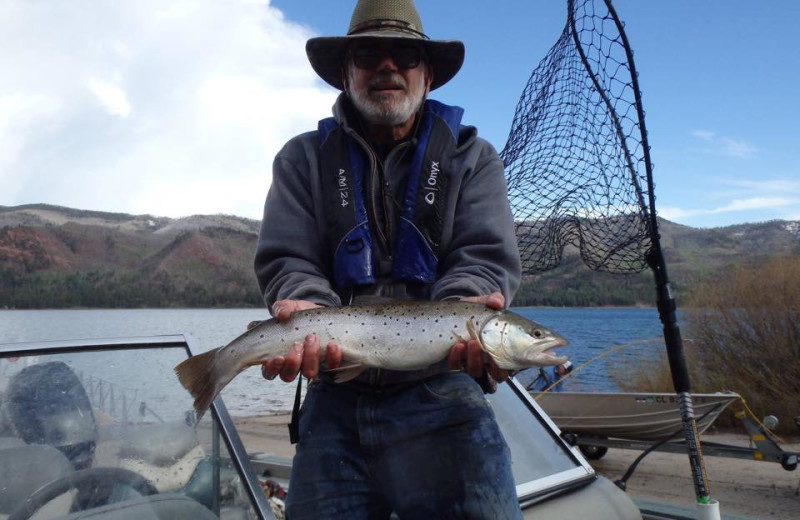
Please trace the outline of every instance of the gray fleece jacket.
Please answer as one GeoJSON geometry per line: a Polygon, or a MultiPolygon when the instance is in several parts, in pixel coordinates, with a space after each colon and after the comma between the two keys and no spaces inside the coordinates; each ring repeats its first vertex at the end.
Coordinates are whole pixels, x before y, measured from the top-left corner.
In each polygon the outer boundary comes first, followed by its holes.
{"type": "MultiPolygon", "coordinates": [[[[385,233],[392,233],[402,199],[416,141],[415,137],[396,145],[385,154],[378,150],[375,172],[365,172],[365,200],[370,218],[371,233],[375,242],[377,281],[375,285],[355,288],[346,294],[338,294],[332,284],[332,247],[329,241],[319,164],[319,147],[317,130],[302,134],[289,141],[277,155],[274,162],[272,183],[267,196],[254,265],[260,289],[269,308],[279,299],[307,300],[326,306],[347,304],[364,294],[401,298],[440,300],[502,292],[509,305],[520,281],[521,267],[503,172],[503,164],[494,148],[478,136],[475,127],[461,125],[454,159],[438,263],[438,280],[429,285],[391,279],[392,239],[383,240],[385,233]]],[[[334,117],[353,135],[363,136],[358,116],[343,93],[333,107],[334,117]]],[[[361,136],[357,141],[369,147],[361,136]]]]}

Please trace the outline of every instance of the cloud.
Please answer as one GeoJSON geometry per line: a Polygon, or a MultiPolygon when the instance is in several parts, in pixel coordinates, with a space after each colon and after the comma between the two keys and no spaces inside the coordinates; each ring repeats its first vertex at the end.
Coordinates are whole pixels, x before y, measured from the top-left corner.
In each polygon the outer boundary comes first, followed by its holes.
{"type": "Polygon", "coordinates": [[[38,0],[6,0],[0,7],[0,63],[7,72],[0,88],[0,205],[45,202],[90,209],[175,216],[197,213],[231,213],[259,219],[270,180],[274,155],[291,136],[315,128],[317,120],[328,115],[337,93],[317,79],[304,54],[305,42],[312,34],[308,29],[289,21],[266,0],[196,0],[117,2],[106,0],[38,0]]]}
{"type": "Polygon", "coordinates": [[[707,214],[732,212],[737,211],[746,211],[772,209],[796,204],[800,203],[800,199],[783,197],[752,197],[745,199],[736,199],[724,206],[706,211],[707,214]]]}
{"type": "Polygon", "coordinates": [[[659,216],[675,222],[685,222],[693,218],[714,215],[719,215],[738,212],[749,212],[770,211],[774,214],[776,210],[783,210],[783,219],[795,220],[794,215],[800,214],[800,197],[753,197],[742,199],[735,199],[722,206],[711,208],[700,208],[690,209],[671,206],[657,207],[657,211],[659,216]]]}
{"type": "Polygon", "coordinates": [[[699,139],[707,144],[709,153],[738,158],[749,158],[757,156],[758,150],[756,147],[742,140],[735,139],[728,137],[718,135],[714,132],[705,130],[694,130],[690,134],[699,139]]]}
{"type": "Polygon", "coordinates": [[[98,99],[101,104],[105,107],[109,114],[127,118],[131,111],[131,106],[124,91],[118,86],[93,79],[89,79],[87,85],[89,89],[98,99]]]}
{"type": "Polygon", "coordinates": [[[779,194],[794,193],[800,195],[800,180],[788,179],[768,179],[758,180],[728,179],[723,182],[734,187],[739,188],[748,192],[773,193],[781,193],[779,194]]]}

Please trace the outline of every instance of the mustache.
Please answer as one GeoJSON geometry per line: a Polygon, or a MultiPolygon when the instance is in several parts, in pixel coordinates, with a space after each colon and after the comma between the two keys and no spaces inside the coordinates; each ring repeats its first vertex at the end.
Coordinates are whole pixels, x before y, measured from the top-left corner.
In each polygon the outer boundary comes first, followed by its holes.
{"type": "Polygon", "coordinates": [[[387,73],[382,73],[378,74],[371,79],[368,86],[372,88],[380,86],[384,87],[387,86],[398,88],[407,89],[407,85],[405,79],[398,74],[389,72],[387,73]]]}

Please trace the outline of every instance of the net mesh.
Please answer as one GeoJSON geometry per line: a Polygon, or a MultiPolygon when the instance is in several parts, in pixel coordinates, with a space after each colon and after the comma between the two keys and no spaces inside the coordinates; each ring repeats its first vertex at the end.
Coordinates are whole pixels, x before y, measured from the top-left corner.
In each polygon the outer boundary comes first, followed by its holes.
{"type": "Polygon", "coordinates": [[[524,272],[531,274],[551,269],[559,264],[567,246],[576,247],[587,266],[594,270],[616,273],[642,272],[648,266],[645,259],[652,246],[649,227],[650,191],[642,141],[644,135],[637,112],[637,97],[632,62],[626,52],[626,43],[612,15],[614,8],[602,0],[569,0],[568,21],[559,39],[533,72],[519,100],[507,143],[502,152],[524,272]]]}

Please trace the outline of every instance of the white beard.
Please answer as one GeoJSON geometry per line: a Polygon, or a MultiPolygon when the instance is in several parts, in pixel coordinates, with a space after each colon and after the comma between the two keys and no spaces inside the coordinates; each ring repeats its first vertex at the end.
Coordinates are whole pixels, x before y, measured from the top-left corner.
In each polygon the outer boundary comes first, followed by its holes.
{"type": "MultiPolygon", "coordinates": [[[[383,96],[378,92],[373,92],[371,97],[368,89],[360,90],[348,89],[349,96],[353,104],[365,120],[372,124],[392,126],[400,125],[412,118],[423,102],[425,91],[425,77],[420,74],[420,81],[418,85],[407,86],[403,77],[397,74],[390,73],[373,77],[372,83],[377,83],[391,81],[407,90],[400,100],[395,100],[393,94],[383,96]]],[[[348,66],[349,85],[354,84],[351,74],[353,65],[348,66]]]]}

